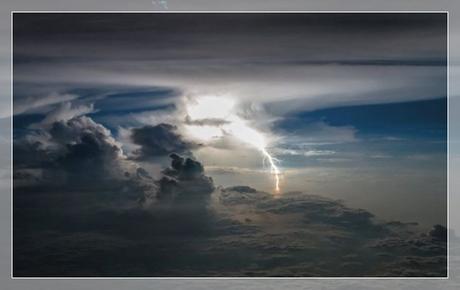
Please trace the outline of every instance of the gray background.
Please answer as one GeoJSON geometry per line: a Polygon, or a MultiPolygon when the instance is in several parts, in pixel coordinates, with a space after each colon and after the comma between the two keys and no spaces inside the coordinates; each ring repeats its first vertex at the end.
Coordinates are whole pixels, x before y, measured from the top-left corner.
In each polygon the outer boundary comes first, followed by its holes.
{"type": "Polygon", "coordinates": [[[214,289],[277,289],[281,288],[306,289],[312,288],[317,289],[460,289],[460,239],[457,235],[460,231],[460,213],[456,211],[460,202],[460,181],[459,177],[460,163],[460,114],[460,86],[458,82],[460,74],[460,1],[456,0],[337,0],[304,1],[254,0],[135,0],[131,1],[113,0],[27,0],[3,0],[0,6],[0,234],[0,289],[51,289],[201,289],[205,288],[214,289]],[[203,279],[167,280],[90,280],[84,279],[46,280],[11,280],[10,275],[10,161],[10,14],[12,10],[43,11],[67,10],[92,11],[96,10],[125,11],[165,11],[166,9],[175,11],[184,10],[220,10],[224,11],[251,10],[260,11],[264,10],[343,11],[449,11],[450,29],[450,104],[449,110],[450,156],[450,239],[450,279],[446,280],[396,280],[320,280],[316,279],[298,280],[266,280],[242,279],[208,280],[203,279]]]}

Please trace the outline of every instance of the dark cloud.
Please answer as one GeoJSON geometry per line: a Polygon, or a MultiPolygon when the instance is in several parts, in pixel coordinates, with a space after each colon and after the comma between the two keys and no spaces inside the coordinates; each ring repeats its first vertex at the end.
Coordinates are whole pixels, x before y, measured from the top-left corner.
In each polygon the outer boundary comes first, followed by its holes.
{"type": "Polygon", "coordinates": [[[88,117],[80,116],[64,121],[58,121],[31,131],[15,143],[15,152],[23,152],[24,156],[15,155],[14,188],[14,250],[13,271],[16,276],[273,276],[446,276],[446,229],[438,224],[426,234],[417,229],[417,225],[396,221],[385,223],[378,220],[367,210],[349,208],[339,201],[297,192],[286,193],[278,197],[247,186],[236,186],[216,189],[212,179],[206,175],[203,166],[199,161],[172,153],[170,166],[163,170],[160,177],[156,179],[134,161],[126,159],[119,145],[108,130],[88,117]]]}
{"type": "Polygon", "coordinates": [[[196,204],[200,207],[206,205],[210,195],[215,190],[212,178],[205,175],[203,167],[201,163],[190,158],[184,158],[176,154],[171,154],[171,167],[167,168],[163,171],[164,176],[158,181],[159,189],[157,198],[161,201],[168,200],[181,203],[187,205],[196,204]]]}
{"type": "Polygon", "coordinates": [[[43,144],[40,140],[36,140],[28,138],[23,138],[19,139],[15,139],[13,142],[13,163],[16,170],[23,168],[39,168],[43,166],[47,166],[50,160],[49,154],[44,148],[43,144]]]}
{"type": "MultiPolygon", "coordinates": [[[[171,167],[165,169],[159,180],[155,181],[146,170],[134,161],[128,159],[124,154],[120,144],[112,136],[110,130],[86,116],[79,116],[66,120],[61,120],[45,125],[41,123],[31,126],[37,129],[31,129],[21,138],[15,139],[14,180],[16,187],[25,186],[59,186],[63,190],[84,188],[88,192],[113,190],[119,185],[123,191],[134,191],[138,194],[127,193],[121,195],[132,196],[137,196],[140,202],[153,202],[166,196],[171,199],[182,198],[187,194],[208,196],[213,191],[214,187],[212,179],[204,174],[204,170],[201,163],[190,158],[184,158],[175,153],[170,155],[172,160],[171,167]]],[[[132,138],[138,144],[143,144],[142,148],[135,153],[139,159],[167,154],[172,151],[179,152],[187,150],[191,144],[182,141],[180,136],[174,132],[175,127],[167,124],[161,124],[156,126],[148,126],[133,129],[132,138]]]]}
{"type": "Polygon", "coordinates": [[[435,238],[438,232],[444,238],[445,227],[437,226],[428,233],[424,233],[413,223],[392,222],[384,223],[365,210],[349,208],[339,201],[297,192],[286,193],[277,198],[269,194],[244,186],[221,189],[218,199],[223,206],[221,216],[233,221],[233,228],[240,229],[219,237],[219,245],[213,245],[211,252],[217,255],[220,250],[230,253],[245,252],[245,259],[258,261],[257,266],[249,266],[242,271],[247,275],[256,276],[274,275],[303,276],[446,276],[447,245],[445,240],[435,238]]]}
{"type": "Polygon", "coordinates": [[[66,120],[56,121],[44,127],[34,129],[23,137],[15,140],[14,165],[16,176],[23,170],[34,169],[40,171],[41,183],[68,184],[81,185],[88,182],[94,183],[107,181],[122,171],[121,161],[124,157],[120,144],[115,141],[108,129],[85,116],[81,116],[66,120]]]}
{"type": "Polygon", "coordinates": [[[155,126],[149,126],[149,125],[139,128],[133,128],[131,137],[133,142],[142,147],[134,152],[134,158],[140,160],[144,160],[160,156],[164,156],[175,152],[181,154],[186,154],[191,155],[190,149],[197,147],[197,144],[184,140],[181,135],[177,133],[177,127],[172,125],[163,123],[155,126]]]}
{"type": "Polygon", "coordinates": [[[185,123],[190,125],[203,126],[215,126],[215,127],[227,124],[230,122],[224,119],[213,118],[209,118],[197,120],[190,120],[192,119],[188,116],[186,116],[185,123]]]}
{"type": "MultiPolygon", "coordinates": [[[[70,157],[66,157],[65,164],[71,168],[86,170],[88,178],[78,184],[69,180],[60,186],[48,185],[41,180],[32,186],[20,186],[15,179],[14,206],[15,231],[14,260],[14,272],[16,276],[151,276],[153,271],[160,275],[175,275],[174,261],[178,261],[177,274],[189,264],[189,259],[193,257],[197,241],[209,237],[213,218],[207,208],[211,194],[214,189],[212,179],[205,175],[201,164],[197,161],[174,154],[171,167],[165,170],[163,177],[155,181],[146,170],[140,167],[133,172],[126,171],[122,176],[110,175],[105,182],[101,176],[93,176],[93,170],[83,167],[84,161],[73,158],[76,151],[83,160],[87,158],[91,159],[99,155],[93,140],[87,141],[82,138],[81,149],[70,150],[70,157]],[[153,268],[145,267],[153,262],[153,268]]],[[[16,177],[31,179],[32,175],[19,172],[16,177]]]]}
{"type": "MultiPolygon", "coordinates": [[[[437,238],[438,234],[420,232],[415,225],[397,222],[383,223],[377,220],[367,211],[347,207],[339,201],[295,192],[276,197],[246,186],[238,186],[210,192],[210,188],[200,195],[187,190],[190,181],[199,179],[202,174],[178,178],[188,167],[193,173],[201,172],[198,164],[186,166],[187,160],[178,156],[172,156],[172,165],[165,173],[165,178],[158,181],[158,192],[163,196],[147,207],[132,207],[128,209],[92,208],[75,212],[75,204],[62,202],[57,199],[48,200],[56,207],[46,208],[43,200],[35,207],[26,207],[21,194],[15,196],[15,223],[14,274],[20,276],[248,276],[446,276],[446,241],[437,238]]],[[[141,169],[139,176],[145,176],[141,169]]]]}
{"type": "Polygon", "coordinates": [[[109,131],[101,125],[96,123],[87,117],[78,117],[65,122],[58,122],[54,123],[50,131],[53,140],[65,144],[65,154],[57,160],[67,171],[72,173],[72,175],[85,176],[92,180],[97,179],[104,179],[105,176],[110,175],[110,172],[123,155],[121,145],[115,142],[109,131]]]}
{"type": "Polygon", "coordinates": [[[389,275],[400,276],[439,276],[439,273],[447,273],[447,229],[440,225],[436,225],[427,233],[423,233],[416,235],[405,235],[400,236],[394,235],[391,237],[378,240],[370,246],[379,251],[379,255],[383,257],[387,257],[397,252],[403,252],[405,255],[394,257],[394,261],[387,261],[383,263],[382,267],[389,275]]]}
{"type": "Polygon", "coordinates": [[[39,61],[40,58],[21,54],[33,47],[36,55],[38,50],[46,55],[56,57],[52,52],[41,51],[50,43],[54,44],[54,50],[64,46],[70,46],[68,50],[60,52],[59,56],[64,57],[75,56],[84,54],[72,45],[93,45],[92,54],[86,57],[94,57],[128,59],[134,60],[148,56],[155,59],[218,59],[235,60],[243,56],[251,60],[288,58],[283,52],[286,48],[291,49],[291,57],[304,60],[330,60],[351,59],[363,61],[363,57],[379,60],[389,59],[381,55],[402,59],[401,54],[413,58],[419,56],[431,56],[446,49],[446,14],[427,13],[375,13],[371,14],[335,13],[271,13],[257,14],[239,13],[223,14],[219,13],[165,14],[64,14],[28,14],[14,13],[15,57],[17,63],[39,61]],[[350,40],[339,43],[343,50],[336,49],[337,45],[331,45],[331,34],[338,40],[350,40]],[[419,37],[420,33],[439,41],[425,42],[419,37]],[[39,45],[31,46],[27,44],[40,38],[39,45]],[[113,51],[114,46],[130,49],[122,51],[113,51]],[[149,37],[153,31],[155,37],[149,37]],[[397,38],[398,42],[390,41],[397,38]],[[245,45],[241,46],[243,40],[245,45]]]}
{"type": "Polygon", "coordinates": [[[433,239],[445,242],[447,241],[448,234],[447,236],[447,228],[441,225],[435,225],[431,231],[430,230],[429,234],[433,239]]]}
{"type": "Polygon", "coordinates": [[[231,192],[248,193],[256,193],[257,191],[257,190],[248,186],[234,186],[230,187],[222,189],[222,192],[231,192]]]}
{"type": "MultiPolygon", "coordinates": [[[[15,225],[14,273],[20,276],[69,276],[122,275],[125,262],[132,263],[134,275],[149,273],[142,264],[146,262],[145,258],[154,260],[173,259],[172,245],[179,254],[187,255],[191,250],[187,244],[183,245],[184,240],[192,239],[209,231],[210,218],[207,208],[211,193],[214,189],[212,179],[207,177],[200,162],[173,154],[171,167],[165,169],[160,179],[155,179],[134,161],[126,158],[119,144],[108,129],[86,116],[81,116],[44,125],[39,123],[15,143],[16,151],[27,155],[15,155],[14,182],[14,213],[15,225]],[[120,256],[116,252],[130,252],[130,257],[120,256]],[[88,261],[94,266],[108,269],[101,271],[87,265],[88,261]],[[107,268],[107,262],[121,265],[107,268]],[[166,179],[171,182],[170,188],[166,184],[166,179]],[[134,267],[135,261],[143,261],[134,267]]],[[[164,267],[160,266],[159,273],[165,273],[164,267]]]]}

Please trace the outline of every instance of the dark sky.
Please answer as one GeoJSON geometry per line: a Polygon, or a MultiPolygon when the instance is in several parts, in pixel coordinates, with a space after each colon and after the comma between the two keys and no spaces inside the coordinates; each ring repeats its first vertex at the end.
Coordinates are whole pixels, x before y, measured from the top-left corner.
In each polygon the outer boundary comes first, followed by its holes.
{"type": "Polygon", "coordinates": [[[276,14],[192,14],[77,14],[67,13],[63,14],[14,14],[15,56],[21,56],[22,51],[44,53],[42,47],[49,49],[49,56],[62,57],[78,55],[110,58],[112,53],[117,57],[135,59],[146,57],[153,59],[173,58],[174,59],[211,60],[216,58],[234,61],[253,58],[268,61],[267,57],[277,57],[272,61],[289,60],[297,62],[307,61],[338,61],[363,60],[422,61],[445,60],[446,42],[446,14],[435,13],[429,14],[383,14],[379,13],[367,14],[300,14],[296,13],[276,14]],[[84,51],[62,51],[58,56],[54,52],[67,45],[88,46],[84,51]],[[120,50],[118,45],[124,45],[130,49],[120,50]],[[28,46],[31,42],[35,43],[34,47],[28,46]],[[110,51],[100,51],[102,47],[110,51]],[[142,55],[128,54],[133,52],[142,55]]]}

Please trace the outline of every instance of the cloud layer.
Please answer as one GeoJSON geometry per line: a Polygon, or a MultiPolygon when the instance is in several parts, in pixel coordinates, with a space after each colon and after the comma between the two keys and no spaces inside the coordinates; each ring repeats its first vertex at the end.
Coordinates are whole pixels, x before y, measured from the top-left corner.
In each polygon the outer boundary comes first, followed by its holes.
{"type": "MultiPolygon", "coordinates": [[[[278,197],[247,186],[219,187],[205,174],[204,167],[199,161],[172,153],[170,166],[164,168],[159,178],[154,178],[135,160],[127,158],[109,130],[86,116],[75,116],[68,120],[60,120],[33,130],[15,143],[15,149],[30,155],[15,154],[14,203],[14,276],[358,276],[444,276],[446,272],[446,229],[439,224],[425,234],[412,224],[379,221],[367,210],[349,208],[339,201],[298,192],[286,193],[278,197]]],[[[174,128],[164,123],[159,131],[146,128],[153,146],[169,144],[171,135],[161,130],[174,128]]],[[[141,127],[138,132],[145,133],[145,127],[141,127]]]]}
{"type": "Polygon", "coordinates": [[[434,14],[364,14],[242,14],[235,14],[136,15],[122,14],[69,14],[64,17],[56,14],[44,14],[40,17],[24,14],[14,14],[15,42],[14,50],[16,83],[21,85],[15,100],[19,103],[35,94],[38,86],[42,91],[45,83],[49,90],[61,91],[77,86],[81,88],[117,88],[122,84],[126,87],[143,88],[161,87],[187,94],[204,94],[229,93],[242,101],[264,103],[277,116],[295,111],[354,104],[384,103],[435,98],[446,95],[446,14],[434,14]]]}

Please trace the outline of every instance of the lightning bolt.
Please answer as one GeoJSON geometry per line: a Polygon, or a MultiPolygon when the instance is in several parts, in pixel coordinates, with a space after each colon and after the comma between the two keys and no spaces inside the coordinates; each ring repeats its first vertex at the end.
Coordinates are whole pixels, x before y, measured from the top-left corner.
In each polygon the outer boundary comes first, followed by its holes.
{"type": "Polygon", "coordinates": [[[231,116],[226,119],[230,121],[230,123],[223,126],[222,129],[228,134],[233,136],[238,139],[242,142],[248,144],[252,146],[261,152],[264,158],[267,159],[270,166],[270,173],[274,176],[275,182],[275,192],[278,193],[280,192],[280,171],[276,164],[276,159],[270,154],[266,148],[267,146],[267,142],[265,136],[260,132],[248,125],[246,121],[237,116],[231,116]]]}
{"type": "Polygon", "coordinates": [[[275,180],[275,190],[278,194],[280,192],[280,188],[279,183],[280,183],[280,179],[279,177],[281,173],[277,166],[276,166],[274,158],[271,156],[265,148],[261,148],[263,149],[261,150],[263,154],[268,160],[270,165],[271,173],[274,176],[275,180]]]}
{"type": "Polygon", "coordinates": [[[243,119],[233,112],[234,103],[233,100],[220,97],[207,96],[196,99],[195,102],[187,106],[187,114],[190,120],[222,119],[226,122],[217,127],[209,125],[207,126],[189,126],[190,133],[201,139],[206,139],[211,140],[216,137],[222,137],[227,134],[234,137],[240,141],[249,145],[257,149],[269,163],[271,173],[274,177],[276,194],[280,192],[280,178],[281,172],[276,164],[277,160],[267,151],[267,141],[263,133],[251,127],[246,120],[243,119]]]}

